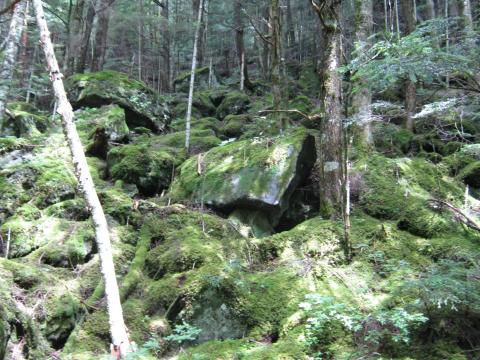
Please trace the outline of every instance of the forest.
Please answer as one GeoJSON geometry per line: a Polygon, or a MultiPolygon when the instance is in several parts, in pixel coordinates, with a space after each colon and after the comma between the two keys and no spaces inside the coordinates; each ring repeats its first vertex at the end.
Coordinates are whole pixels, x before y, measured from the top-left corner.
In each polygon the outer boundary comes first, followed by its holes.
{"type": "Polygon", "coordinates": [[[480,360],[480,0],[0,0],[0,360],[356,360],[379,359],[420,360],[480,360]]]}

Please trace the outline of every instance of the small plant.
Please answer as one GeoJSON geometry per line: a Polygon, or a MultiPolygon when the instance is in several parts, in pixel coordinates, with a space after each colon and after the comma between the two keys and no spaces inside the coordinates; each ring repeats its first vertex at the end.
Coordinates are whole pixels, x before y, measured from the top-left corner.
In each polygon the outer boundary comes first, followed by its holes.
{"type": "Polygon", "coordinates": [[[174,329],[172,334],[166,337],[165,340],[177,343],[179,346],[186,342],[193,341],[197,338],[201,331],[201,329],[195,327],[185,322],[181,323],[183,324],[176,325],[174,329]]]}
{"type": "Polygon", "coordinates": [[[126,360],[139,360],[152,355],[158,357],[161,353],[162,349],[159,342],[156,338],[152,337],[150,339],[137,349],[133,352],[127,353],[125,357],[126,360]]]}

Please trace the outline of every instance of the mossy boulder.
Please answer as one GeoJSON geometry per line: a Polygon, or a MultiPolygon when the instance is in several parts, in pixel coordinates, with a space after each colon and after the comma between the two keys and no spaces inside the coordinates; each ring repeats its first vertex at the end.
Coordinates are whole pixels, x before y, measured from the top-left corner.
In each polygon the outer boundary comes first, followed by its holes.
{"type": "MultiPolygon", "coordinates": [[[[209,84],[209,76],[210,74],[209,67],[205,66],[206,67],[200,67],[196,69],[195,74],[195,90],[203,89],[207,89],[209,84]]],[[[178,75],[174,81],[175,90],[178,92],[188,93],[190,84],[191,71],[185,71],[178,75]]],[[[216,74],[212,74],[212,86],[218,85],[218,81],[215,75],[216,74]]]]}
{"type": "Polygon", "coordinates": [[[216,117],[222,121],[227,115],[236,115],[241,114],[247,112],[251,102],[250,98],[246,94],[242,92],[235,91],[227,94],[221,103],[218,107],[216,113],[216,117]]]}
{"type": "MultiPolygon", "coordinates": [[[[202,130],[198,129],[191,129],[190,134],[190,153],[194,154],[207,151],[212,148],[221,145],[221,140],[216,137],[214,130],[210,129],[206,129],[202,130]]],[[[154,147],[160,149],[167,147],[173,148],[180,152],[182,152],[185,145],[185,131],[179,131],[152,138],[151,140],[154,147]]]]}
{"type": "Polygon", "coordinates": [[[376,150],[392,157],[400,156],[409,152],[412,146],[412,142],[414,139],[414,135],[412,132],[393,124],[383,123],[373,123],[373,139],[376,150]]]}
{"type": "Polygon", "coordinates": [[[152,148],[147,140],[146,142],[115,147],[109,151],[107,158],[108,168],[109,175],[115,180],[120,180],[137,185],[139,191],[146,195],[153,195],[160,192],[168,186],[171,180],[172,168],[177,165],[178,159],[175,152],[171,148],[157,149],[152,148]]]}
{"type": "Polygon", "coordinates": [[[245,237],[252,237],[261,238],[273,234],[274,230],[271,225],[269,221],[267,216],[261,211],[251,211],[247,210],[237,209],[230,214],[228,219],[239,232],[245,237]]]}
{"type": "Polygon", "coordinates": [[[243,114],[245,115],[227,115],[224,119],[222,125],[220,129],[220,133],[227,138],[237,138],[243,135],[246,129],[246,125],[252,121],[252,119],[249,115],[243,114]]]}
{"type": "Polygon", "coordinates": [[[83,107],[99,107],[104,105],[115,104],[119,106],[125,110],[126,123],[131,128],[142,126],[157,132],[165,130],[170,120],[170,117],[166,100],[150,88],[143,83],[136,80],[131,79],[125,74],[113,71],[100,71],[102,72],[83,74],[76,74],[67,79],[66,83],[70,100],[75,109],[83,107]]]}
{"type": "MultiPolygon", "coordinates": [[[[221,122],[217,119],[213,117],[206,117],[202,118],[192,118],[191,123],[191,130],[213,130],[217,134],[221,126],[221,122]]],[[[178,132],[185,131],[186,125],[185,117],[177,118],[173,120],[171,125],[171,129],[178,132]]]]}
{"type": "Polygon", "coordinates": [[[260,140],[247,140],[234,142],[223,146],[217,147],[198,157],[191,158],[184,163],[180,169],[180,174],[171,187],[171,195],[174,199],[201,202],[223,210],[233,209],[239,207],[266,211],[274,223],[288,206],[289,198],[296,187],[309,173],[315,161],[315,137],[305,130],[300,129],[286,135],[260,140]],[[203,169],[202,175],[198,173],[199,161],[203,169]]]}
{"type": "Polygon", "coordinates": [[[115,142],[122,142],[128,139],[129,133],[129,129],[125,120],[125,111],[119,105],[109,105],[98,108],[85,108],[76,112],[76,127],[79,134],[84,142],[91,139],[96,130],[101,128],[104,129],[107,140],[115,142]]]}
{"type": "Polygon", "coordinates": [[[7,103],[6,121],[1,130],[3,135],[12,135],[18,137],[30,137],[37,136],[46,131],[48,125],[48,117],[40,112],[33,106],[30,104],[21,102],[7,103]]]}
{"type": "Polygon", "coordinates": [[[459,177],[468,185],[476,189],[480,189],[480,161],[476,161],[468,165],[459,173],[459,177]]]}

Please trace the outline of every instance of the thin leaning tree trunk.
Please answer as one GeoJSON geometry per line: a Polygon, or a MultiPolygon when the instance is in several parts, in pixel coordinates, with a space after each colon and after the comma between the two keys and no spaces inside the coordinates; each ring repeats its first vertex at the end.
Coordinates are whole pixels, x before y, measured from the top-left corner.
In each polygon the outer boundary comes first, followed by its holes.
{"type": "Polygon", "coordinates": [[[0,72],[0,133],[2,130],[4,125],[4,121],[6,105],[6,100],[11,87],[16,60],[18,53],[19,45],[23,27],[23,21],[26,15],[27,1],[22,1],[15,5],[6,41],[4,60],[0,72]]]}
{"type": "Polygon", "coordinates": [[[197,56],[200,33],[201,28],[202,24],[203,6],[203,0],[200,0],[199,5],[198,17],[197,21],[198,21],[195,33],[194,44],[192,59],[192,64],[190,82],[189,94],[187,111],[186,120],[186,126],[185,147],[188,153],[190,146],[190,140],[191,118],[192,112],[193,96],[195,77],[195,73],[197,65],[197,56]]]}
{"type": "Polygon", "coordinates": [[[76,177],[81,188],[85,199],[92,214],[92,219],[95,227],[96,239],[101,265],[101,271],[104,279],[109,319],[110,331],[114,348],[119,349],[120,353],[124,354],[129,351],[129,342],[126,327],[124,321],[119,292],[115,272],[107,222],[95,189],[94,184],[86,160],[81,142],[75,127],[73,110],[67,98],[58,64],[55,55],[43,9],[41,0],[33,0],[40,36],[41,45],[45,54],[56,99],[58,104],[57,111],[62,116],[62,126],[70,149],[72,154],[76,177]]]}

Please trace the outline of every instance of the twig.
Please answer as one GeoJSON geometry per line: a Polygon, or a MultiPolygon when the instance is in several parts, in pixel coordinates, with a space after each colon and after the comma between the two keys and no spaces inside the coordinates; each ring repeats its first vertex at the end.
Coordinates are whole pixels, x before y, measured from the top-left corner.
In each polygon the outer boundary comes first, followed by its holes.
{"type": "Polygon", "coordinates": [[[12,2],[2,9],[0,11],[0,16],[3,15],[8,12],[12,10],[16,4],[20,2],[22,0],[13,0],[12,2]]]}

